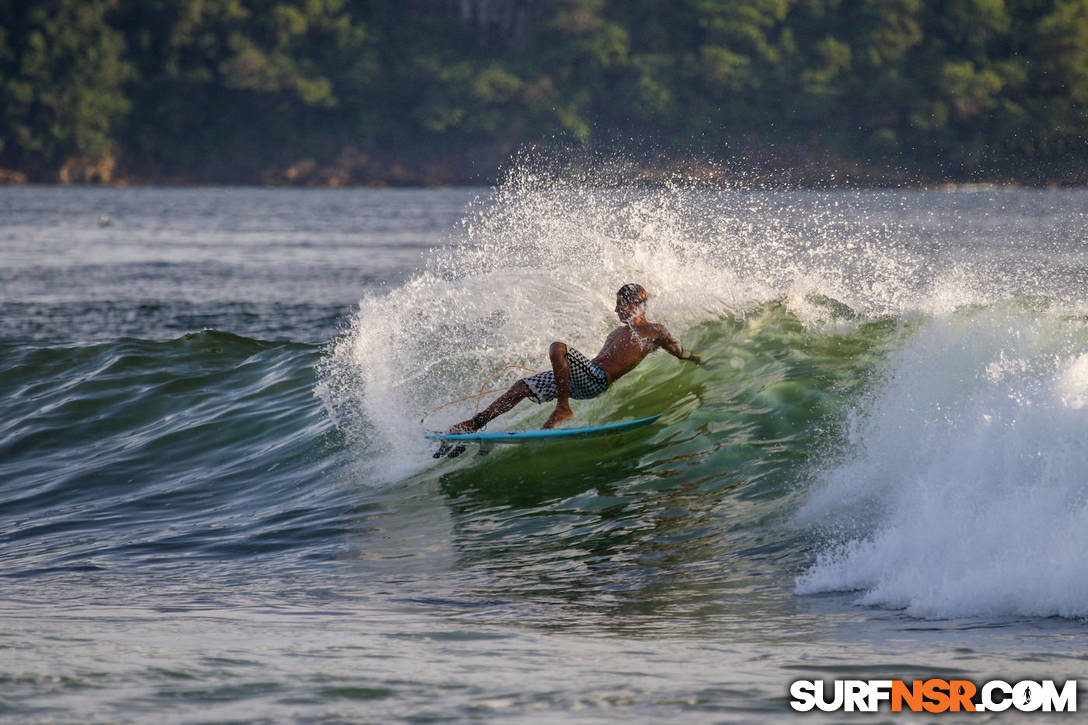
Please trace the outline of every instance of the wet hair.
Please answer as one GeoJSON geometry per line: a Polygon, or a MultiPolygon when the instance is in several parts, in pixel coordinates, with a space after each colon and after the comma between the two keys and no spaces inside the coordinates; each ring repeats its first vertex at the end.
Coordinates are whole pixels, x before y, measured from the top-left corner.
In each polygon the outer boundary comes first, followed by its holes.
{"type": "Polygon", "coordinates": [[[629,283],[622,286],[617,293],[617,299],[625,303],[632,304],[643,304],[648,300],[649,296],[645,289],[641,285],[634,283],[629,283]]]}

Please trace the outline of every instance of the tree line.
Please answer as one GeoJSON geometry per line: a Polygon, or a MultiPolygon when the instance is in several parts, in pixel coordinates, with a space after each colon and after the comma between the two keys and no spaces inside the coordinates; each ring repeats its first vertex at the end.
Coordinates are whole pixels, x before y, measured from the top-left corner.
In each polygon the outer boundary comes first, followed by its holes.
{"type": "Polygon", "coordinates": [[[509,151],[525,143],[564,144],[584,148],[638,146],[676,157],[772,159],[767,163],[904,170],[920,179],[1085,183],[1088,177],[1088,0],[578,0],[0,0],[0,169],[38,181],[108,181],[119,178],[201,182],[342,183],[488,180],[509,151]]]}

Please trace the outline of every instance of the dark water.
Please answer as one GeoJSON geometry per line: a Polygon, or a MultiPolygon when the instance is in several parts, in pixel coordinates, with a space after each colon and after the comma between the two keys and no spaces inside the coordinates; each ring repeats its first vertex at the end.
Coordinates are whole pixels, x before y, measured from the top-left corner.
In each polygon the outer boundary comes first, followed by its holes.
{"type": "MultiPolygon", "coordinates": [[[[1077,678],[1088,660],[1088,292],[1088,192],[612,192],[581,179],[544,186],[525,173],[498,190],[0,189],[0,719],[21,722],[525,721],[752,721],[788,718],[787,686],[796,678],[1077,678]],[[613,289],[635,279],[652,291],[650,314],[711,362],[699,369],[658,353],[600,398],[575,405],[578,423],[607,423],[661,412],[658,425],[612,438],[503,449],[436,463],[420,433],[472,414],[472,400],[419,418],[444,402],[473,393],[502,364],[540,368],[553,338],[592,353],[611,327],[613,289]]],[[[549,410],[524,404],[493,427],[539,426],[549,410]]],[[[508,370],[491,383],[502,388],[518,375],[508,370]]]]}

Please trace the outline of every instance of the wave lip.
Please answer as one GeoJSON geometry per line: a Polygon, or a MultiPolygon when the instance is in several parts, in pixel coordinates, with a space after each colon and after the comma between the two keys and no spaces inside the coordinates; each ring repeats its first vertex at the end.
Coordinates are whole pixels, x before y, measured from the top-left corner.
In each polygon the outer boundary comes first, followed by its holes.
{"type": "Polygon", "coordinates": [[[859,603],[901,609],[914,616],[940,618],[971,616],[1088,616],[1088,444],[1088,319],[1009,303],[933,319],[893,361],[887,383],[853,424],[854,457],[828,471],[799,514],[800,522],[819,526],[831,541],[818,553],[814,565],[797,579],[797,593],[861,590],[859,603]]]}

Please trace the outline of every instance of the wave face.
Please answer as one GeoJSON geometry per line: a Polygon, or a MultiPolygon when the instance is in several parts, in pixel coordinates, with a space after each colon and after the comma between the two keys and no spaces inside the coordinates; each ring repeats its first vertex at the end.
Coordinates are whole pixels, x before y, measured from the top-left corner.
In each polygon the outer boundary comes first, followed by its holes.
{"type": "MultiPolygon", "coordinates": [[[[1088,614],[1088,593],[1071,579],[1088,572],[1078,562],[1083,496],[1081,376],[1087,339],[1084,335],[1084,194],[792,193],[717,192],[686,186],[655,191],[614,188],[608,173],[538,173],[522,167],[464,220],[462,241],[430,259],[427,269],[388,294],[364,296],[350,330],[335,342],[322,369],[322,394],[374,481],[395,481],[431,470],[418,435],[420,414],[449,400],[469,395],[500,364],[545,368],[544,349],[556,338],[592,354],[611,326],[614,289],[637,280],[653,294],[649,315],[716,362],[713,371],[692,371],[660,354],[601,399],[578,406],[578,420],[590,425],[661,411],[676,435],[653,442],[666,450],[678,440],[697,439],[677,456],[692,467],[680,473],[730,499],[736,492],[773,498],[780,512],[796,505],[797,553],[799,593],[862,590],[861,601],[934,617],[1018,614],[1088,614]]],[[[503,420],[502,427],[538,425],[548,411],[526,404],[503,420]]],[[[435,429],[472,414],[471,403],[444,409],[427,421],[435,429]]],[[[497,378],[506,386],[524,372],[497,378]]],[[[652,468],[637,475],[665,475],[652,468]]]]}
{"type": "MultiPolygon", "coordinates": [[[[85,346],[39,347],[0,345],[0,397],[4,402],[0,438],[0,477],[9,483],[3,487],[3,562],[5,575],[25,577],[55,572],[177,565],[187,560],[278,553],[291,560],[321,557],[321,540],[306,528],[329,514],[300,503],[283,505],[304,480],[320,480],[331,445],[328,420],[313,399],[313,367],[320,350],[307,344],[262,342],[212,330],[162,342],[131,339],[85,346]]],[[[327,485],[313,485],[310,498],[335,498],[327,485]]]]}

